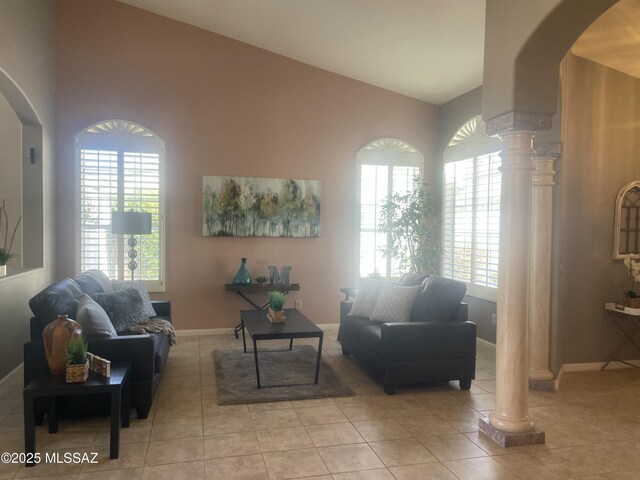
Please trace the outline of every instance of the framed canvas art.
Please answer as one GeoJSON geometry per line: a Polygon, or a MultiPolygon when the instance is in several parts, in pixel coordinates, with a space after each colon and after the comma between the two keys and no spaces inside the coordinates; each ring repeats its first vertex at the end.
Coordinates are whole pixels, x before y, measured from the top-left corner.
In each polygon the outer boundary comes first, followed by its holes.
{"type": "Polygon", "coordinates": [[[320,181],[305,180],[221,176],[203,176],[203,203],[202,230],[204,236],[244,236],[267,237],[318,237],[320,233],[320,181]]]}

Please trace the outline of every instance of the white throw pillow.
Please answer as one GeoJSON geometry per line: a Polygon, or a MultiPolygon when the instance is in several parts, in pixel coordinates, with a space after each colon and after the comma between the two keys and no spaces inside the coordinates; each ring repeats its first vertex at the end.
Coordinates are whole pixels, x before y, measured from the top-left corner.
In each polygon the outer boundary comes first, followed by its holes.
{"type": "Polygon", "coordinates": [[[386,282],[379,280],[366,278],[361,280],[358,290],[351,309],[348,315],[353,316],[371,317],[371,315],[376,304],[381,288],[386,282]]]}
{"type": "Polygon", "coordinates": [[[139,292],[143,302],[144,306],[145,313],[149,318],[153,317],[157,316],[157,315],[152,305],[149,294],[143,280],[138,280],[128,281],[112,280],[111,283],[114,291],[121,290],[129,288],[134,288],[139,292]]]}
{"type": "Polygon", "coordinates": [[[87,294],[83,294],[80,298],[76,317],[76,321],[83,327],[83,336],[117,336],[116,331],[106,312],[100,305],[87,294]]]}
{"type": "Polygon", "coordinates": [[[410,322],[411,312],[417,293],[420,287],[419,285],[408,287],[402,286],[395,284],[386,283],[381,290],[376,304],[371,315],[371,320],[384,323],[387,322],[410,322]]]}

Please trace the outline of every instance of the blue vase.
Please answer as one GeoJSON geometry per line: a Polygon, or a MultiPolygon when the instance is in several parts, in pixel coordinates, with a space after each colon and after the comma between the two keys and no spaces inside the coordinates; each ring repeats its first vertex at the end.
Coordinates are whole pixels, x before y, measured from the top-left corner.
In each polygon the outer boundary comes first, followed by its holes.
{"type": "Polygon", "coordinates": [[[252,281],[248,271],[246,267],[246,258],[242,258],[240,267],[238,271],[233,280],[233,284],[238,285],[251,285],[252,281]]]}

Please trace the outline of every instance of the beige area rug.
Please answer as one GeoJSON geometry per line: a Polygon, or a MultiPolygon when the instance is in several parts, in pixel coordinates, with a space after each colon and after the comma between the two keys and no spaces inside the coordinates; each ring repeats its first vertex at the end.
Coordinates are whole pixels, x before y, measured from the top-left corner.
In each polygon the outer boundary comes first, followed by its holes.
{"type": "Polygon", "coordinates": [[[317,385],[313,384],[315,370],[317,350],[309,345],[294,346],[292,351],[258,351],[262,389],[257,389],[254,355],[252,351],[245,353],[240,350],[214,350],[214,356],[217,397],[217,404],[222,405],[282,401],[349,396],[355,395],[352,390],[341,383],[335,371],[323,358],[320,367],[319,381],[317,385]],[[288,386],[272,386],[284,384],[288,386]]]}

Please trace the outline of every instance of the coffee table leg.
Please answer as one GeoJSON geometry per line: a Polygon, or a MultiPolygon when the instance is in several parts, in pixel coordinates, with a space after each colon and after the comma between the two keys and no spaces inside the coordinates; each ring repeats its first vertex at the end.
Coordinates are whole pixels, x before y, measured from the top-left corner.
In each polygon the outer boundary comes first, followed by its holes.
{"type": "Polygon", "coordinates": [[[320,334],[319,340],[317,358],[314,384],[318,384],[319,378],[319,373],[321,358],[322,349],[323,341],[323,333],[320,334]]]}
{"type": "Polygon", "coordinates": [[[257,344],[255,339],[253,339],[253,343],[254,355],[256,371],[257,383],[257,388],[260,389],[261,387],[259,370],[258,357],[257,344]]]}
{"type": "Polygon", "coordinates": [[[58,423],[56,405],[56,398],[52,395],[48,400],[48,418],[49,434],[58,433],[58,423]]]}
{"type": "Polygon", "coordinates": [[[291,338],[290,341],[289,349],[291,352],[293,343],[293,338],[291,338]]]}
{"type": "Polygon", "coordinates": [[[111,390],[111,421],[110,444],[110,459],[117,459],[119,455],[119,433],[121,410],[121,400],[122,392],[121,388],[111,390]]]}
{"type": "Polygon", "coordinates": [[[122,386],[121,415],[121,424],[123,428],[128,428],[130,425],[130,412],[131,408],[130,403],[131,378],[131,374],[129,369],[125,381],[122,386]]]}
{"type": "MultiPolygon", "coordinates": [[[[32,458],[35,451],[35,429],[34,406],[33,397],[25,393],[23,396],[24,402],[24,426],[25,452],[27,459],[32,458]]],[[[26,467],[30,467],[35,465],[35,463],[26,463],[26,467]]]]}

